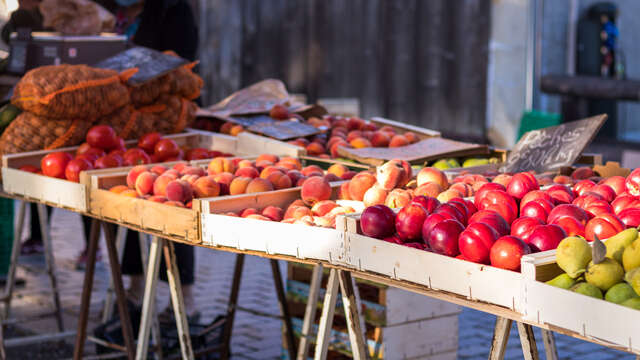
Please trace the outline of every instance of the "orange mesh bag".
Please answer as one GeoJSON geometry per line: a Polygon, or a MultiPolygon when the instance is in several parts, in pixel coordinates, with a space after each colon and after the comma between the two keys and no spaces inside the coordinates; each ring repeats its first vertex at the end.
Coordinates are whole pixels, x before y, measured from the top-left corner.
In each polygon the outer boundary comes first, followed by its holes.
{"type": "Polygon", "coordinates": [[[192,69],[197,63],[193,63],[182,66],[167,74],[168,76],[169,93],[180,96],[189,100],[193,100],[199,97],[202,86],[203,88],[204,83],[201,77],[194,73],[193,73],[192,69]]]}
{"type": "Polygon", "coordinates": [[[79,118],[91,121],[111,113],[130,102],[128,88],[122,84],[122,80],[132,75],[136,70],[126,71],[122,75],[112,70],[92,68],[85,65],[59,65],[40,67],[27,72],[16,86],[11,102],[22,109],[43,117],[59,119],[79,118]]]}
{"type": "Polygon", "coordinates": [[[27,112],[23,112],[7,127],[0,138],[0,153],[7,154],[45,149],[48,150],[77,145],[83,142],[87,132],[93,123],[79,119],[71,120],[51,119],[40,117],[34,114],[27,112]]]}
{"type": "Polygon", "coordinates": [[[191,101],[177,96],[169,95],[162,95],[156,104],[165,105],[166,109],[158,114],[159,118],[154,125],[154,129],[161,133],[178,133],[183,131],[187,127],[191,125],[195,119],[195,114],[197,109],[197,105],[191,101]]]}
{"type": "Polygon", "coordinates": [[[165,94],[170,92],[169,74],[167,74],[137,86],[130,86],[129,91],[132,104],[136,107],[142,107],[154,103],[161,94],[165,94]]]}

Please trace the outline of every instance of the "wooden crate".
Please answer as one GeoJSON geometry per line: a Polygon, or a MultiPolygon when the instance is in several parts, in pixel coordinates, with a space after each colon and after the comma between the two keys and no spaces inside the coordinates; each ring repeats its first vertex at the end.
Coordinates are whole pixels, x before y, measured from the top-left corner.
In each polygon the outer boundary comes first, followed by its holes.
{"type": "MultiPolygon", "coordinates": [[[[88,212],[88,192],[84,184],[45,176],[19,170],[21,166],[30,165],[40,167],[40,161],[46,155],[52,152],[64,151],[75,155],[78,146],[51,150],[46,150],[4,155],[2,159],[2,177],[4,189],[7,193],[23,196],[27,198],[76,211],[88,212]]],[[[237,141],[235,137],[215,134],[182,133],[178,134],[167,135],[163,137],[172,139],[181,146],[200,147],[232,153],[237,150],[237,141]]],[[[98,175],[124,171],[132,167],[122,167],[109,169],[88,171],[83,173],[98,175]]],[[[125,142],[129,146],[136,144],[137,139],[125,142]]]]}
{"type": "MultiPolygon", "coordinates": [[[[227,216],[222,214],[230,211],[237,212],[250,207],[261,209],[269,205],[276,206],[286,209],[292,202],[301,198],[300,193],[302,187],[297,187],[265,193],[240,195],[205,199],[194,201],[194,208],[198,208],[200,215],[201,230],[203,243],[210,246],[223,246],[246,250],[260,251],[269,254],[274,254],[294,256],[301,259],[316,259],[341,263],[344,257],[343,238],[343,233],[331,228],[312,227],[298,224],[288,224],[227,216]]],[[[339,202],[353,207],[357,211],[362,211],[363,207],[361,202],[349,201],[343,202],[339,202]]],[[[341,182],[332,183],[333,191],[332,199],[337,199],[337,195],[341,182]]]]}
{"type": "MultiPolygon", "coordinates": [[[[430,355],[445,359],[455,359],[457,350],[458,318],[460,307],[446,302],[433,299],[403,290],[356,278],[356,284],[360,293],[362,309],[365,320],[367,339],[371,357],[380,359],[411,358],[428,359],[430,355]]],[[[289,263],[288,267],[287,296],[290,314],[294,317],[294,329],[296,336],[300,336],[301,323],[308,297],[308,290],[312,269],[309,265],[289,263]]],[[[337,301],[330,349],[337,354],[350,355],[350,350],[341,298],[337,301]]],[[[321,308],[325,290],[320,290],[320,300],[317,305],[321,308]]],[[[328,276],[328,269],[324,269],[323,288],[328,276]]],[[[320,314],[318,310],[315,323],[318,324],[320,314]]]]}
{"type": "Polygon", "coordinates": [[[523,256],[522,261],[522,273],[524,277],[524,318],[529,320],[548,325],[554,331],[567,333],[575,333],[607,346],[634,353],[640,354],[640,311],[603,300],[593,298],[567,290],[551,286],[544,283],[563,272],[556,264],[556,250],[523,256]]]}
{"type": "Polygon", "coordinates": [[[426,286],[432,289],[443,291],[467,297],[468,299],[485,302],[505,307],[518,312],[522,311],[524,307],[522,290],[523,278],[522,274],[486,265],[478,264],[400,245],[357,234],[359,214],[340,216],[337,222],[337,226],[343,226],[345,231],[345,247],[347,264],[361,271],[366,271],[384,275],[393,279],[407,281],[426,286]]]}

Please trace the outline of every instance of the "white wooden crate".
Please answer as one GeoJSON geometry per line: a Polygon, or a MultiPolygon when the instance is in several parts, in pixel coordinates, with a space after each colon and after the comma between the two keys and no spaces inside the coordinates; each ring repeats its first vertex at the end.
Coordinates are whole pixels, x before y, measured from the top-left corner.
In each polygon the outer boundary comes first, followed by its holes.
{"type": "Polygon", "coordinates": [[[593,298],[564,289],[551,286],[544,283],[563,272],[555,264],[555,250],[529,255],[522,257],[522,270],[524,277],[524,318],[533,321],[569,331],[619,349],[640,354],[640,311],[603,300],[593,298]]]}

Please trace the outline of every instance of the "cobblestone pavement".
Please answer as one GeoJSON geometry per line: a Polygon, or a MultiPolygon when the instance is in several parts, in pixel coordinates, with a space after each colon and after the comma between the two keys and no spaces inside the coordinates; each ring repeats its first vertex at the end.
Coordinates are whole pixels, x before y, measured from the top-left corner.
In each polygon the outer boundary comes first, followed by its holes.
{"type": "MultiPolygon", "coordinates": [[[[84,272],[74,270],[74,259],[84,246],[79,216],[63,210],[55,209],[52,216],[52,236],[61,298],[64,309],[66,328],[74,328],[76,324],[84,272]]],[[[201,321],[206,323],[225,311],[231,283],[235,255],[201,248],[196,249],[196,292],[197,303],[202,314],[201,321]]],[[[274,359],[280,357],[281,339],[280,320],[255,316],[242,311],[237,313],[233,328],[232,349],[235,359],[274,359]]],[[[240,289],[240,306],[275,314],[279,313],[268,260],[248,255],[245,259],[244,272],[240,289]]],[[[459,342],[458,359],[486,359],[490,346],[495,316],[464,308],[459,320],[459,342]]],[[[52,308],[48,288],[48,277],[21,267],[17,275],[27,280],[26,287],[19,289],[12,305],[12,315],[43,313],[52,308]]],[[[556,335],[560,359],[603,360],[616,359],[635,360],[633,356],[565,336],[556,335]]],[[[108,271],[105,260],[97,265],[91,307],[90,330],[97,324],[108,284],[108,271]]],[[[517,331],[514,326],[511,332],[506,359],[522,359],[522,354],[517,331]]],[[[28,330],[40,332],[55,330],[55,320],[50,319],[22,325],[28,330]]],[[[168,304],[169,292],[165,283],[160,283],[158,290],[158,308],[163,309],[168,304]]],[[[41,265],[42,259],[20,259],[36,265],[41,265]]],[[[85,348],[87,355],[95,351],[93,344],[88,344],[85,348]]],[[[286,275],[286,264],[280,263],[282,274],[286,275]]],[[[101,240],[103,259],[107,255],[101,240]]],[[[536,330],[536,339],[541,339],[540,331],[536,330]]],[[[538,348],[543,352],[543,345],[539,342],[538,348]]]]}

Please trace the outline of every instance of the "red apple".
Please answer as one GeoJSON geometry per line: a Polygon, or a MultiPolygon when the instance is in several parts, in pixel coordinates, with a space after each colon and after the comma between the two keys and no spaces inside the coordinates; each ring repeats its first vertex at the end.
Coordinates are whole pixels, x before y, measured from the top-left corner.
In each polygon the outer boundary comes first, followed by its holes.
{"type": "Polygon", "coordinates": [[[462,204],[449,202],[448,203],[442,204],[433,212],[436,213],[446,213],[452,216],[460,222],[463,226],[467,224],[466,208],[462,204]]]}
{"type": "Polygon", "coordinates": [[[618,215],[621,221],[625,224],[627,228],[633,227],[637,228],[640,224],[640,208],[628,208],[621,211],[618,215]]]}
{"type": "Polygon", "coordinates": [[[570,216],[566,216],[555,219],[551,224],[560,226],[565,232],[569,236],[578,236],[585,237],[585,224],[581,222],[575,218],[570,216]]]}
{"type": "Polygon", "coordinates": [[[568,186],[557,184],[558,185],[553,185],[545,191],[550,195],[553,200],[555,204],[570,204],[574,200],[575,196],[572,190],[567,187],[568,186]]]}
{"type": "Polygon", "coordinates": [[[583,209],[592,217],[598,216],[605,213],[613,213],[613,209],[611,205],[607,201],[603,200],[598,200],[594,199],[586,204],[586,205],[583,209]]]}
{"type": "Polygon", "coordinates": [[[65,171],[68,164],[72,159],[71,154],[64,152],[53,152],[44,156],[41,160],[41,167],[43,175],[57,178],[64,179],[65,177],[65,171]]]}
{"type": "Polygon", "coordinates": [[[494,211],[490,210],[480,210],[471,217],[468,222],[470,224],[477,222],[481,222],[486,224],[493,228],[498,234],[500,236],[508,235],[510,232],[510,226],[502,216],[498,213],[494,211]]]}
{"type": "Polygon", "coordinates": [[[123,161],[122,157],[115,155],[106,155],[97,159],[94,164],[96,169],[103,169],[110,168],[119,167],[123,165],[123,161]]]}
{"type": "Polygon", "coordinates": [[[147,164],[151,163],[151,159],[147,153],[143,150],[139,148],[133,148],[126,151],[123,157],[125,166],[133,166],[138,165],[147,164]]]}
{"type": "Polygon", "coordinates": [[[483,199],[487,192],[494,190],[496,190],[506,192],[506,188],[502,185],[497,183],[487,183],[483,185],[476,191],[474,198],[474,202],[475,206],[479,208],[479,204],[482,199],[483,199]]]}
{"type": "Polygon", "coordinates": [[[119,143],[118,138],[114,129],[107,125],[97,125],[89,129],[86,136],[86,140],[88,144],[92,147],[108,150],[118,147],[119,143]]]}
{"type": "Polygon", "coordinates": [[[488,264],[490,259],[490,249],[499,236],[497,232],[491,227],[484,223],[478,222],[469,225],[459,236],[459,246],[460,252],[464,257],[470,261],[478,263],[488,264]]]}
{"type": "Polygon", "coordinates": [[[634,196],[640,196],[640,168],[638,168],[634,170],[626,177],[625,184],[626,191],[631,195],[634,196]]]}
{"type": "Polygon", "coordinates": [[[429,197],[422,195],[418,196],[415,196],[411,201],[411,203],[416,203],[422,205],[427,212],[429,214],[434,213],[433,212],[440,204],[440,203],[437,199],[433,197],[429,197]]]}
{"type": "Polygon", "coordinates": [[[611,204],[615,214],[619,214],[623,210],[629,208],[640,208],[640,199],[625,193],[623,193],[617,197],[611,204]]]}
{"type": "Polygon", "coordinates": [[[529,202],[533,200],[540,199],[546,200],[547,201],[552,204],[554,203],[553,198],[546,192],[542,190],[535,190],[528,193],[521,199],[520,204],[520,212],[522,212],[523,207],[529,202]]]}
{"type": "Polygon", "coordinates": [[[454,257],[460,253],[458,245],[458,240],[459,236],[464,230],[464,226],[456,220],[450,219],[437,223],[431,230],[428,237],[425,241],[434,252],[444,255],[454,257]]]}
{"type": "Polygon", "coordinates": [[[539,185],[537,181],[534,176],[530,173],[519,173],[515,174],[509,182],[507,186],[507,193],[517,199],[522,199],[528,192],[539,189],[539,185]]]}
{"type": "Polygon", "coordinates": [[[560,227],[556,225],[540,225],[534,229],[527,240],[527,242],[531,247],[534,252],[551,250],[557,248],[558,244],[566,237],[565,231],[560,227]]]}
{"type": "Polygon", "coordinates": [[[422,234],[422,239],[426,242],[429,237],[431,231],[435,225],[445,220],[453,219],[451,220],[458,220],[451,215],[446,213],[433,213],[428,215],[425,220],[423,224],[421,232],[422,234]]]}
{"type": "Polygon", "coordinates": [[[405,242],[409,242],[421,239],[422,227],[427,215],[426,209],[418,204],[409,204],[400,210],[396,217],[396,230],[400,238],[405,242]]]}
{"type": "Polygon", "coordinates": [[[591,219],[587,224],[585,230],[585,238],[589,241],[593,241],[597,235],[600,240],[609,238],[624,230],[626,227],[624,223],[616,216],[612,214],[605,213],[591,219]]]}
{"type": "Polygon", "coordinates": [[[538,200],[529,201],[521,210],[520,216],[539,218],[543,223],[547,223],[547,218],[550,212],[553,208],[553,205],[549,201],[542,199],[536,199],[538,200]]]}
{"type": "Polygon", "coordinates": [[[574,193],[580,196],[585,192],[588,191],[596,185],[593,181],[587,179],[579,182],[574,185],[573,189],[574,193]]]}
{"type": "Polygon", "coordinates": [[[150,155],[154,153],[154,148],[157,142],[162,139],[162,134],[155,132],[151,132],[153,133],[148,133],[143,135],[138,141],[137,146],[142,149],[150,155]]]}
{"type": "Polygon", "coordinates": [[[380,239],[383,239],[392,235],[395,233],[395,214],[391,209],[384,205],[377,205],[366,208],[362,213],[360,223],[361,228],[364,235],[380,239]]]}
{"type": "Polygon", "coordinates": [[[596,193],[600,195],[609,203],[615,199],[616,195],[616,193],[614,189],[608,185],[603,184],[599,185],[596,185],[588,191],[596,193]]]}
{"type": "Polygon", "coordinates": [[[529,237],[535,228],[539,225],[543,225],[546,224],[539,219],[531,217],[520,217],[513,222],[511,226],[511,235],[518,237],[526,242],[529,237]]]}
{"type": "Polygon", "coordinates": [[[520,271],[521,257],[531,253],[531,248],[520,238],[513,236],[503,236],[496,241],[491,248],[490,253],[490,259],[491,265],[496,267],[514,271],[520,271]]]}
{"type": "Polygon", "coordinates": [[[571,204],[562,204],[555,207],[549,214],[546,221],[550,224],[554,223],[560,218],[567,216],[575,218],[576,220],[584,225],[589,221],[589,215],[582,209],[575,205],[571,204]]]}
{"type": "Polygon", "coordinates": [[[65,176],[67,180],[75,182],[79,182],[79,176],[81,171],[89,170],[93,169],[92,164],[88,161],[84,159],[77,159],[77,158],[68,162],[65,168],[65,176]]]}
{"type": "Polygon", "coordinates": [[[613,176],[603,180],[598,184],[609,185],[615,192],[616,195],[620,195],[626,191],[625,184],[625,178],[621,176],[613,176]]]}

